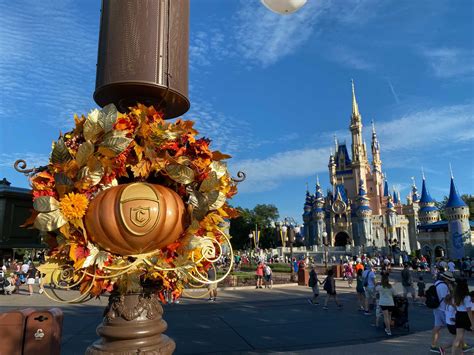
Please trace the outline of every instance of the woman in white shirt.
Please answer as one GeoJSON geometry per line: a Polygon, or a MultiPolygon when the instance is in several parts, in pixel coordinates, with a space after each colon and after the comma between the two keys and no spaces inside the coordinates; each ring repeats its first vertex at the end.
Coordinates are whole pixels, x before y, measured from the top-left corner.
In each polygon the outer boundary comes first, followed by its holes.
{"type": "Polygon", "coordinates": [[[385,331],[388,336],[392,335],[390,327],[391,319],[391,314],[394,309],[394,301],[393,297],[395,293],[390,283],[388,274],[384,273],[381,279],[381,285],[376,286],[376,291],[379,295],[379,305],[382,310],[384,319],[385,327],[385,331]]]}
{"type": "Polygon", "coordinates": [[[466,280],[462,279],[458,281],[454,290],[453,299],[454,306],[456,307],[455,323],[456,331],[456,336],[453,343],[452,350],[452,355],[458,354],[462,354],[463,350],[464,340],[464,336],[465,330],[471,330],[471,326],[474,322],[473,317],[471,310],[472,306],[471,298],[470,298],[468,285],[466,280]]]}

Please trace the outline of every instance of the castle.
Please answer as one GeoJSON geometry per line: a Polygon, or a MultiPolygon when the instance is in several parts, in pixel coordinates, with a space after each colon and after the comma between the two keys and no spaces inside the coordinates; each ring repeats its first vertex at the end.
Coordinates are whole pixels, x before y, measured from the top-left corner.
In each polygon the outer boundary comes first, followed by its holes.
{"type": "Polygon", "coordinates": [[[446,221],[441,221],[439,211],[429,193],[425,176],[423,175],[421,197],[414,182],[405,204],[401,200],[399,192],[390,192],[386,176],[382,169],[381,151],[374,124],[372,123],[371,151],[373,160],[369,162],[366,144],[362,132],[363,124],[355,94],[354,84],[352,81],[352,113],[350,119],[350,127],[352,142],[349,155],[349,147],[344,143],[339,143],[335,138],[335,149],[329,157],[329,178],[332,188],[324,197],[319,181],[316,182],[316,190],[314,195],[307,191],[303,214],[305,242],[307,246],[315,246],[328,245],[333,247],[354,246],[364,253],[378,250],[388,253],[397,251],[409,253],[420,250],[422,254],[437,257],[443,256],[455,259],[474,254],[474,222],[469,221],[469,209],[466,204],[459,196],[452,175],[449,199],[445,207],[446,221]]]}

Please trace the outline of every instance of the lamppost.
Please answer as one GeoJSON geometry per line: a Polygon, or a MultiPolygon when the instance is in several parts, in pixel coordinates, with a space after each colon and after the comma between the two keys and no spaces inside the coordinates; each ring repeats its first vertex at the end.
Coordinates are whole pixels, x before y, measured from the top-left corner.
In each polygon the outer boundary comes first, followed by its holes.
{"type": "Polygon", "coordinates": [[[328,236],[327,232],[323,232],[322,235],[323,239],[324,255],[324,260],[325,268],[327,271],[328,257],[328,245],[327,236],[328,236]]]}

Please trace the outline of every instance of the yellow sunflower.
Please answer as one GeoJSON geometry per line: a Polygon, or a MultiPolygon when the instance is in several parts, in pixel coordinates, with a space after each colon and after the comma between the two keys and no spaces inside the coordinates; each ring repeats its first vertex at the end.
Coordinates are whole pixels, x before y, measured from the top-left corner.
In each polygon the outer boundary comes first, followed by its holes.
{"type": "Polygon", "coordinates": [[[82,218],[85,214],[88,206],[89,201],[85,195],[73,193],[69,193],[61,199],[60,203],[60,207],[61,211],[65,218],[69,220],[74,219],[78,219],[82,218]]]}

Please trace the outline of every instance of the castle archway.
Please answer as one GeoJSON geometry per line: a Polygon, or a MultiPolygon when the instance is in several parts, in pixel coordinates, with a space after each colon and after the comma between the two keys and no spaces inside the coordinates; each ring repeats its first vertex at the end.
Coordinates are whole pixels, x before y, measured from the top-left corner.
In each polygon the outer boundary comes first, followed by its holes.
{"type": "Polygon", "coordinates": [[[350,239],[349,235],[345,232],[340,232],[336,234],[335,239],[335,246],[341,246],[345,247],[348,244],[350,244],[350,239]]]}

